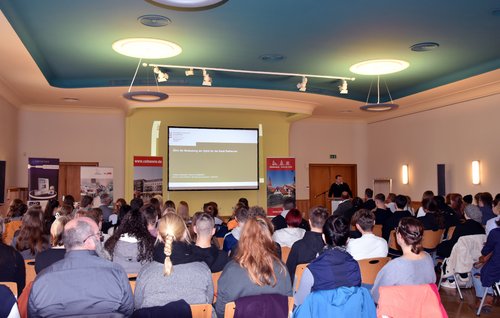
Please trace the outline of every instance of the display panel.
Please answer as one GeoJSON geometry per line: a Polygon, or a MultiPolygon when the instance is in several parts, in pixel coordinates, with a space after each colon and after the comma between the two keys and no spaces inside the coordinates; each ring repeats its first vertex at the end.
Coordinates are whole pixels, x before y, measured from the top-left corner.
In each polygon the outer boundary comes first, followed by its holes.
{"type": "Polygon", "coordinates": [[[225,190],[258,189],[258,152],[259,146],[258,142],[259,136],[258,129],[230,128],[208,128],[178,127],[168,126],[168,190],[172,191],[179,190],[225,190]]]}

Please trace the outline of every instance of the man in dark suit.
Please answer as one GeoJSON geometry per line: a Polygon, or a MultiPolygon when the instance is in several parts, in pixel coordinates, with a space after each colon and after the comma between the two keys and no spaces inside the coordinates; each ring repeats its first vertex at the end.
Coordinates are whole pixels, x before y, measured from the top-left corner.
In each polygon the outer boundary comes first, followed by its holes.
{"type": "Polygon", "coordinates": [[[375,209],[376,205],[374,200],[373,199],[373,190],[369,188],[366,188],[365,191],[365,197],[364,199],[365,201],[363,205],[363,208],[371,211],[371,210],[375,209]]]}
{"type": "Polygon", "coordinates": [[[336,175],[336,182],[332,184],[329,190],[328,196],[331,197],[337,198],[341,197],[342,193],[342,192],[346,191],[349,195],[351,198],[352,196],[352,192],[348,184],[343,182],[343,179],[341,175],[336,175]]]}
{"type": "Polygon", "coordinates": [[[338,205],[337,209],[333,212],[333,215],[338,216],[345,216],[346,213],[352,209],[353,205],[349,195],[348,192],[344,191],[341,195],[342,202],[338,205]]]}
{"type": "Polygon", "coordinates": [[[383,238],[389,241],[390,234],[391,230],[394,230],[398,225],[400,220],[404,217],[414,217],[408,210],[405,210],[407,203],[407,197],[403,195],[397,195],[395,201],[397,209],[389,219],[387,219],[383,226],[382,231],[383,238]]]}
{"type": "Polygon", "coordinates": [[[375,196],[375,200],[376,208],[374,212],[375,214],[375,224],[378,224],[383,225],[387,219],[389,219],[393,214],[390,209],[387,208],[385,204],[385,195],[382,193],[380,193],[375,196]]]}

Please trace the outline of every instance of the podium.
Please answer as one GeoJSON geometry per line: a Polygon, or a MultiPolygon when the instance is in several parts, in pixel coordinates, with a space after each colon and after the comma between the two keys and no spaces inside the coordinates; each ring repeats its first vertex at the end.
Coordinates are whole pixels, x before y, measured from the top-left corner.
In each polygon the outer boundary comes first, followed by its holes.
{"type": "Polygon", "coordinates": [[[342,199],[340,198],[328,198],[328,199],[330,202],[329,206],[330,206],[331,212],[333,215],[333,212],[337,209],[339,205],[342,201],[342,199]]]}

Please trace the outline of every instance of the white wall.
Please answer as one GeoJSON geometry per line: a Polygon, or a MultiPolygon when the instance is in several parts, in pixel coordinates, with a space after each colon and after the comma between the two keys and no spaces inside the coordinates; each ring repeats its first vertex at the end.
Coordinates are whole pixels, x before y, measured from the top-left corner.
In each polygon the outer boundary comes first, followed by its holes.
{"type": "MultiPolygon", "coordinates": [[[[6,174],[5,189],[17,186],[16,181],[16,169],[17,165],[16,161],[17,147],[17,108],[13,106],[0,96],[0,160],[6,161],[6,174]]],[[[6,200],[6,191],[4,194],[6,200]]]]}
{"type": "Polygon", "coordinates": [[[413,200],[419,200],[423,192],[429,189],[437,192],[437,164],[446,164],[446,192],[456,192],[464,194],[474,194],[481,191],[489,191],[494,195],[500,191],[500,132],[499,128],[500,116],[500,94],[460,103],[441,108],[376,123],[368,124],[367,134],[368,138],[368,179],[383,177],[393,178],[393,192],[407,194],[411,196],[413,200]],[[482,180],[480,185],[471,185],[471,160],[481,160],[482,180]],[[402,163],[408,163],[410,168],[410,183],[406,185],[401,184],[401,167],[402,163]]]}
{"type": "Polygon", "coordinates": [[[290,130],[290,156],[296,158],[296,175],[297,199],[301,200],[309,198],[309,164],[313,163],[338,164],[357,164],[357,176],[358,194],[364,193],[364,189],[370,185],[367,181],[367,136],[365,123],[340,121],[321,119],[309,118],[292,123],[290,130]],[[330,154],[337,154],[337,159],[330,159],[330,154]]]}
{"type": "Polygon", "coordinates": [[[38,110],[34,107],[27,109],[20,109],[18,116],[18,141],[17,158],[18,162],[17,177],[17,186],[27,186],[28,181],[27,170],[28,157],[57,158],[66,162],[99,162],[100,167],[114,167],[115,197],[122,197],[124,192],[125,120],[124,114],[116,111],[73,109],[67,109],[55,108],[38,110]]]}

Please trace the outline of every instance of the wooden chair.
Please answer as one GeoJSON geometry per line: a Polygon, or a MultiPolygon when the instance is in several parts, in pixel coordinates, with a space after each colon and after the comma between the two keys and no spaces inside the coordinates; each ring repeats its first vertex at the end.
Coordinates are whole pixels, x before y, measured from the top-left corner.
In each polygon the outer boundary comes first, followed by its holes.
{"type": "Polygon", "coordinates": [[[442,240],[444,229],[441,229],[436,231],[430,230],[425,230],[423,235],[422,244],[423,248],[429,250],[434,250],[442,240]]]}
{"type": "Polygon", "coordinates": [[[294,292],[298,291],[298,289],[300,285],[301,278],[304,271],[309,263],[304,263],[306,264],[300,264],[296,266],[295,274],[294,279],[294,284],[293,288],[294,292]]]}
{"type": "Polygon", "coordinates": [[[399,246],[397,242],[395,230],[391,230],[390,234],[388,247],[391,249],[398,251],[401,251],[401,247],[399,246]]]}
{"type": "Polygon", "coordinates": [[[213,309],[212,304],[190,304],[192,316],[194,318],[211,318],[212,316],[212,311],[213,309]]]}
{"type": "Polygon", "coordinates": [[[130,273],[132,274],[127,274],[129,281],[130,287],[131,285],[132,293],[136,292],[135,291],[136,283],[136,281],[138,274],[136,273],[130,273]]]}
{"type": "Polygon", "coordinates": [[[33,259],[29,259],[25,260],[26,281],[26,284],[35,280],[36,276],[35,265],[35,260],[33,259]]]}
{"type": "Polygon", "coordinates": [[[219,246],[219,249],[222,250],[223,248],[224,237],[218,237],[216,238],[219,246]]]}
{"type": "Polygon", "coordinates": [[[449,240],[451,239],[456,228],[456,226],[450,226],[448,230],[446,239],[449,240]]]}
{"type": "Polygon", "coordinates": [[[373,234],[379,237],[382,237],[382,225],[380,224],[375,224],[372,233],[373,231],[373,234]]]}
{"type": "Polygon", "coordinates": [[[367,284],[373,285],[375,281],[376,277],[378,273],[391,259],[390,257],[380,257],[378,258],[374,258],[358,260],[359,265],[361,273],[362,283],[367,284]]]}
{"type": "Polygon", "coordinates": [[[214,294],[213,303],[215,303],[216,302],[218,286],[218,281],[222,273],[222,271],[218,272],[212,273],[212,278],[214,290],[214,294]]]}
{"type": "Polygon", "coordinates": [[[17,298],[18,295],[17,284],[16,282],[0,282],[0,285],[4,285],[10,289],[16,298],[17,298]]]}
{"type": "Polygon", "coordinates": [[[3,235],[3,242],[7,245],[11,245],[14,235],[15,232],[20,228],[22,224],[22,220],[16,220],[5,223],[5,227],[3,235]]]}
{"type": "Polygon", "coordinates": [[[281,247],[281,258],[284,264],[287,260],[290,252],[291,250],[291,248],[289,247],[281,247]]]}
{"type": "MultiPolygon", "coordinates": [[[[224,318],[233,318],[234,316],[236,307],[235,302],[230,302],[226,304],[225,309],[224,318]]],[[[288,316],[290,317],[293,310],[294,302],[294,298],[292,297],[288,297],[288,316]]]]}

